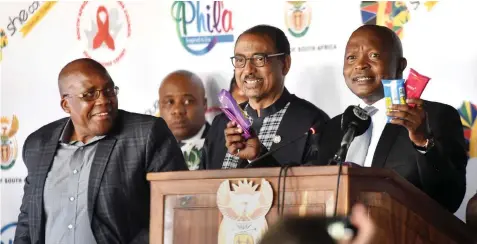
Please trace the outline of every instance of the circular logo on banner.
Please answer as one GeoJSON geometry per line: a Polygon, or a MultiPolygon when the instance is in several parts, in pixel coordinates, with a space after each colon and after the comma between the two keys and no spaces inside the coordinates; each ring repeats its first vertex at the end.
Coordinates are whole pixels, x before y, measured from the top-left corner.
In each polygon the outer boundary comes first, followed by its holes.
{"type": "Polygon", "coordinates": [[[17,158],[18,150],[17,142],[15,136],[19,128],[19,122],[17,117],[14,114],[11,120],[7,117],[3,116],[0,118],[1,126],[0,138],[1,138],[0,150],[1,152],[1,169],[6,170],[12,168],[17,158]]]}
{"type": "Polygon", "coordinates": [[[312,10],[310,5],[305,1],[287,1],[285,5],[285,20],[287,28],[290,34],[297,38],[302,37],[308,32],[311,21],[312,10]]]}
{"type": "Polygon", "coordinates": [[[84,52],[84,56],[96,60],[105,66],[109,66],[119,62],[124,56],[126,52],[126,47],[127,41],[131,35],[131,25],[129,15],[122,1],[85,1],[81,6],[78,16],[76,26],[77,39],[82,43],[85,48],[84,52]]]}
{"type": "Polygon", "coordinates": [[[16,222],[15,222],[4,225],[0,230],[0,242],[3,244],[3,243],[7,244],[13,243],[13,242],[15,231],[17,224],[16,222]]]}
{"type": "Polygon", "coordinates": [[[183,47],[190,53],[197,56],[206,54],[214,48],[219,43],[234,43],[234,37],[232,33],[233,29],[232,18],[232,11],[225,8],[224,1],[175,1],[172,5],[171,10],[171,14],[176,26],[176,31],[179,39],[183,47]]]}

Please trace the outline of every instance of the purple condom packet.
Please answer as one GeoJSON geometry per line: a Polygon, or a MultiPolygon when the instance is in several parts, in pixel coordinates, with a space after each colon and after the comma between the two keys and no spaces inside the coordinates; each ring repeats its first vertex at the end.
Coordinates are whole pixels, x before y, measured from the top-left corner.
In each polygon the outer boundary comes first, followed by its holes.
{"type": "Polygon", "coordinates": [[[251,124],[247,117],[243,111],[239,106],[231,94],[226,90],[222,89],[218,97],[219,101],[221,104],[220,108],[226,115],[231,121],[235,121],[238,126],[243,129],[243,138],[247,139],[251,138],[250,128],[251,124]]]}

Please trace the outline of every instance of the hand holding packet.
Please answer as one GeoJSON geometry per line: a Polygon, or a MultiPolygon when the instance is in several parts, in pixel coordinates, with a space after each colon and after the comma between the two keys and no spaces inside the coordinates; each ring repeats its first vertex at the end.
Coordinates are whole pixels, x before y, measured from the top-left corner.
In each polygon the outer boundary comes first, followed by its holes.
{"type": "Polygon", "coordinates": [[[226,115],[230,120],[235,122],[243,131],[242,135],[246,140],[251,138],[250,127],[251,129],[251,124],[247,117],[237,103],[231,94],[226,90],[222,89],[218,97],[219,101],[221,104],[220,108],[226,115]]]}
{"type": "MultiPolygon", "coordinates": [[[[382,81],[384,92],[384,97],[385,101],[386,109],[389,110],[393,104],[406,104],[406,93],[404,83],[405,85],[405,81],[404,79],[400,79],[388,80],[383,79],[382,81]]],[[[392,118],[388,116],[388,118],[387,122],[389,123],[392,118]]]]}
{"type": "MultiPolygon", "coordinates": [[[[406,95],[408,99],[419,99],[423,92],[430,79],[430,78],[420,74],[413,69],[411,68],[407,79],[405,85],[406,95]]],[[[410,107],[415,107],[415,104],[409,104],[410,107]]]]}
{"type": "MultiPolygon", "coordinates": [[[[386,109],[390,109],[392,104],[406,104],[406,99],[419,99],[423,92],[430,79],[429,77],[420,74],[411,68],[409,75],[407,80],[401,79],[387,80],[383,79],[382,82],[384,90],[386,109]]],[[[409,107],[415,107],[415,104],[408,104],[409,107]]],[[[388,123],[392,119],[388,116],[388,123]]]]}

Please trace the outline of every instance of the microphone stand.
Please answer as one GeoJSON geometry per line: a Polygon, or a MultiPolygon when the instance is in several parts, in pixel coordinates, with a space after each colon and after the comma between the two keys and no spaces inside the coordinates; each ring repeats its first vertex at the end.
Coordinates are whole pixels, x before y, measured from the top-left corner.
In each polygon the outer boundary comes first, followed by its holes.
{"type": "MultiPolygon", "coordinates": [[[[280,149],[293,143],[309,135],[309,131],[308,131],[298,137],[279,146],[274,149],[269,151],[261,156],[251,161],[245,168],[253,168],[259,166],[261,166],[256,164],[256,162],[258,162],[266,157],[267,157],[274,153],[280,149]]],[[[282,165],[275,165],[275,167],[279,167],[282,165]]],[[[270,167],[269,165],[268,167],[270,167]]]]}
{"type": "Polygon", "coordinates": [[[338,151],[330,161],[328,165],[332,164],[333,166],[335,164],[339,166],[338,171],[337,181],[336,192],[334,207],[334,217],[338,216],[337,215],[337,208],[339,189],[340,185],[340,181],[342,170],[343,163],[345,159],[350,145],[354,137],[355,133],[355,127],[351,125],[348,129],[347,133],[344,135],[343,140],[349,143],[342,143],[338,151]]]}

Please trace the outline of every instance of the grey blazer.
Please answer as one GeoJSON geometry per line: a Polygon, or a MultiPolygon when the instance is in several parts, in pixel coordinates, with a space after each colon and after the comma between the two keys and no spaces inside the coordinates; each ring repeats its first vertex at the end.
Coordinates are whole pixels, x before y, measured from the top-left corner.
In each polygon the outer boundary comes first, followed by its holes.
{"type": "MultiPolygon", "coordinates": [[[[88,193],[88,212],[94,236],[98,244],[115,243],[149,243],[150,186],[146,179],[146,173],[153,172],[188,170],[176,141],[163,119],[119,110],[115,126],[111,132],[99,142],[93,161],[89,180],[88,193]]],[[[28,170],[28,175],[25,180],[24,193],[14,240],[15,244],[25,243],[44,244],[45,218],[43,202],[43,188],[59,142],[59,138],[68,118],[64,118],[44,126],[31,134],[25,141],[22,154],[24,162],[28,170]]]]}

